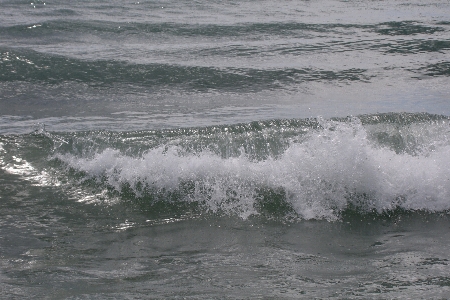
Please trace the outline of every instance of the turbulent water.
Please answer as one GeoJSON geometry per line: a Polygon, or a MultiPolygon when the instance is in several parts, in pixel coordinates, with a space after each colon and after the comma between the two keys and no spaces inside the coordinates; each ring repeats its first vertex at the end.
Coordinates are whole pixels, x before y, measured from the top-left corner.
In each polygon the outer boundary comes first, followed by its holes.
{"type": "Polygon", "coordinates": [[[60,1],[56,3],[40,1],[0,1],[0,297],[6,299],[312,299],[444,299],[450,296],[450,79],[450,3],[446,1],[220,1],[60,1]]]}

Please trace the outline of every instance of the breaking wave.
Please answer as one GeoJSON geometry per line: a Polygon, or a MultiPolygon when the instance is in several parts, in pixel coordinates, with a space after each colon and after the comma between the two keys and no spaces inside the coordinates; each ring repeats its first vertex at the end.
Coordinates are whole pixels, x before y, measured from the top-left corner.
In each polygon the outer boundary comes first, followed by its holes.
{"type": "MultiPolygon", "coordinates": [[[[384,114],[332,120],[280,120],[228,126],[153,132],[115,133],[107,132],[92,132],[73,134],[68,142],[59,144],[52,158],[84,181],[107,190],[119,198],[144,203],[149,211],[163,203],[174,205],[195,205],[199,210],[215,213],[237,215],[243,218],[259,215],[273,216],[278,215],[307,219],[337,220],[345,210],[354,209],[363,213],[373,212],[378,213],[395,210],[441,212],[450,210],[450,130],[448,118],[423,114],[384,114]]],[[[60,139],[68,139],[63,134],[60,139]]]]}

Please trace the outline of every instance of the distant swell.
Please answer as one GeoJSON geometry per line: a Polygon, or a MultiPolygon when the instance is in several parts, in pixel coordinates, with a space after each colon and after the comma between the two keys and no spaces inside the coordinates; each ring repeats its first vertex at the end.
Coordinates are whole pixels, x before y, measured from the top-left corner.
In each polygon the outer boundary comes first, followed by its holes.
{"type": "Polygon", "coordinates": [[[128,84],[146,86],[150,88],[181,88],[192,91],[213,90],[224,90],[248,92],[253,92],[257,90],[278,88],[287,85],[307,81],[345,81],[368,80],[369,76],[365,75],[365,70],[359,69],[351,69],[339,71],[324,70],[311,68],[297,69],[292,68],[286,69],[221,68],[164,64],[135,64],[111,60],[103,60],[89,61],[42,54],[32,51],[21,51],[13,50],[0,53],[0,82],[17,81],[23,81],[38,82],[50,84],[58,84],[70,81],[80,82],[96,86],[104,86],[124,83],[128,84]]]}
{"type": "MultiPolygon", "coordinates": [[[[208,24],[186,24],[171,22],[152,23],[95,21],[58,20],[54,21],[46,21],[39,25],[38,34],[60,34],[61,32],[70,33],[81,33],[94,32],[98,34],[111,33],[128,35],[141,34],[165,34],[179,36],[220,36],[218,37],[249,35],[292,35],[301,32],[330,32],[345,29],[350,30],[361,29],[371,31],[381,35],[388,35],[392,36],[401,35],[432,34],[439,32],[444,31],[443,25],[449,25],[442,22],[434,26],[411,21],[399,21],[387,22],[376,24],[350,24],[330,23],[330,24],[291,22],[251,23],[244,23],[228,25],[208,24]]],[[[0,33],[7,35],[15,35],[20,34],[33,36],[37,32],[30,32],[32,25],[16,25],[9,27],[0,27],[0,33]]],[[[64,16],[77,15],[76,11],[70,10],[59,10],[52,13],[55,15],[60,15],[64,16]]]]}

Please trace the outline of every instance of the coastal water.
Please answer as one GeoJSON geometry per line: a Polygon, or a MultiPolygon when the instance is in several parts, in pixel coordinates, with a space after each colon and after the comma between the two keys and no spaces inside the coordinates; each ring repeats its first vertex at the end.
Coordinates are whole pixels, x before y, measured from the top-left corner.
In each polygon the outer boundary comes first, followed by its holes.
{"type": "Polygon", "coordinates": [[[0,293],[1,299],[388,299],[445,299],[450,297],[450,87],[450,3],[446,1],[206,1],[45,1],[0,0],[0,293]]]}

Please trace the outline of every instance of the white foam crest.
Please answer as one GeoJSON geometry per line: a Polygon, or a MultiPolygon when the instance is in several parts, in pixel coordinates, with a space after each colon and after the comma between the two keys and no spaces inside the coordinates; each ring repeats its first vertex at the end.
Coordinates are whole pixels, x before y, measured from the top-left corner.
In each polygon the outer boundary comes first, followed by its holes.
{"type": "Polygon", "coordinates": [[[293,142],[281,156],[260,161],[254,161],[244,154],[237,157],[223,158],[209,151],[187,154],[181,151],[177,146],[163,147],[150,150],[139,158],[126,156],[116,150],[108,149],[89,159],[66,155],[58,157],[71,166],[97,178],[106,178],[108,184],[120,191],[124,184],[129,184],[139,196],[140,190],[136,188],[140,183],[159,191],[175,191],[188,181],[194,185],[184,200],[203,202],[210,211],[225,211],[238,214],[244,218],[258,213],[255,204],[260,198],[260,188],[281,189],[285,191],[286,197],[300,217],[307,219],[336,219],[341,211],[351,203],[364,210],[376,210],[380,212],[398,207],[416,210],[442,211],[450,209],[450,146],[443,145],[424,155],[399,154],[389,149],[372,144],[366,135],[366,130],[356,119],[351,124],[327,121],[323,123],[324,130],[313,132],[300,143],[293,142]]]}
{"type": "MultiPolygon", "coordinates": [[[[422,209],[434,211],[450,209],[450,172],[449,174],[450,146],[444,146],[426,155],[416,156],[405,154],[398,154],[389,149],[375,146],[367,138],[365,129],[357,121],[350,124],[334,123],[334,128],[329,128],[316,135],[311,135],[306,143],[292,145],[284,154],[280,161],[284,168],[278,168],[279,172],[278,176],[287,179],[283,187],[292,193],[292,200],[298,211],[307,217],[316,217],[325,212],[324,208],[343,209],[349,201],[361,201],[356,205],[364,205],[363,209],[375,209],[380,212],[387,209],[392,209],[398,206],[407,209],[422,209]],[[314,205],[308,204],[307,198],[314,205]]],[[[333,123],[329,121],[328,126],[333,123]]]]}

